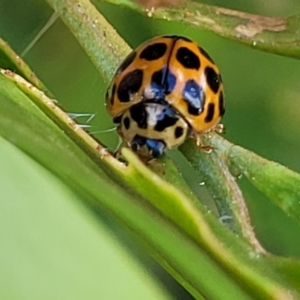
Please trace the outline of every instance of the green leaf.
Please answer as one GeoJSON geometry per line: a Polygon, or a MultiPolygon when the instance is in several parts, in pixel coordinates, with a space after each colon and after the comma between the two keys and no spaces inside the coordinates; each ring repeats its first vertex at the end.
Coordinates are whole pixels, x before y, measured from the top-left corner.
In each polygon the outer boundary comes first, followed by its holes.
{"type": "MultiPolygon", "coordinates": [[[[53,101],[11,72],[3,72],[4,76],[0,76],[0,97],[1,101],[0,135],[27,153],[55,174],[80,196],[81,201],[91,205],[96,211],[100,209],[124,226],[157,260],[165,268],[198,299],[206,298],[211,299],[292,299],[299,295],[299,261],[283,259],[262,254],[258,247],[253,246],[245,234],[243,240],[228,231],[190,194],[178,173],[173,178],[183,192],[170,185],[148,169],[128,150],[123,152],[124,156],[128,161],[128,166],[116,161],[103,147],[93,140],[60,110],[53,101]]],[[[89,1],[63,1],[49,0],[53,7],[59,11],[64,21],[71,29],[93,61],[107,82],[119,62],[130,49],[117,35],[103,17],[99,15],[89,1]]],[[[242,197],[233,195],[233,191],[239,188],[230,176],[226,182],[226,175],[230,175],[222,159],[214,156],[207,159],[212,181],[215,173],[221,181],[211,186],[213,190],[219,192],[218,197],[221,201],[222,195],[233,196],[232,202],[227,199],[219,206],[228,209],[228,217],[232,216],[243,226],[243,216],[234,206],[237,198],[244,204],[242,197]],[[224,183],[228,183],[229,191],[224,190],[224,183]]],[[[168,163],[165,178],[171,178],[167,172],[176,169],[168,163]]],[[[247,225],[252,234],[251,224],[246,220],[247,225]]],[[[193,155],[199,151],[195,149],[193,155]]]]}
{"type": "MultiPolygon", "coordinates": [[[[49,169],[81,195],[86,195],[83,200],[102,208],[111,216],[131,232],[165,268],[197,298],[205,297],[212,298],[229,297],[233,295],[238,299],[281,299],[277,297],[290,295],[291,291],[299,288],[285,282],[280,273],[276,273],[272,267],[264,262],[264,257],[255,253],[220,224],[212,216],[202,212],[178,190],[170,186],[138,161],[129,151],[124,152],[129,162],[129,168],[109,157],[100,146],[91,147],[90,137],[79,128],[73,126],[67,116],[61,117],[59,124],[63,131],[51,121],[47,117],[14,83],[26,91],[28,87],[19,76],[4,72],[5,76],[0,75],[0,96],[2,108],[0,122],[0,135],[13,143],[49,169]],[[177,210],[171,210],[162,201],[172,201],[177,210]],[[71,130],[77,137],[77,141],[72,139],[71,130]],[[207,276],[198,270],[204,270],[212,276],[207,276]],[[155,193],[155,197],[151,197],[149,189],[155,193]],[[215,286],[216,280],[219,285],[217,290],[215,286]],[[119,180],[122,185],[115,185],[119,180]]],[[[32,87],[30,97],[36,98],[52,107],[55,115],[59,109],[45,96],[32,87]]]]}
{"type": "Polygon", "coordinates": [[[1,181],[0,198],[0,233],[1,237],[0,254],[0,299],[95,299],[100,297],[108,299],[171,299],[161,288],[159,284],[145,272],[141,268],[115,240],[89,210],[79,202],[83,199],[74,193],[60,180],[10,143],[0,137],[1,154],[0,159],[1,181]]]}

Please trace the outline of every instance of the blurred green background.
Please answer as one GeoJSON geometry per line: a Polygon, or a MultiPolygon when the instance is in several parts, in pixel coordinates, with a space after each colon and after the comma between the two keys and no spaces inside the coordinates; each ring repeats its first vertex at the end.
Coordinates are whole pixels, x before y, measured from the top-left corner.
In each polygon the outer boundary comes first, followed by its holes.
{"type": "MultiPolygon", "coordinates": [[[[226,106],[227,110],[224,119],[226,130],[225,138],[262,156],[300,172],[300,62],[294,59],[282,57],[258,51],[204,31],[197,31],[184,24],[154,20],[124,8],[97,1],[97,5],[132,48],[154,36],[164,34],[177,34],[184,35],[196,41],[208,51],[220,68],[225,86],[226,106]]],[[[60,105],[68,112],[77,113],[93,113],[95,117],[89,124],[96,137],[111,148],[116,146],[117,136],[115,131],[104,132],[114,126],[104,108],[104,97],[108,83],[102,81],[96,70],[73,36],[61,21],[57,20],[24,56],[25,60],[58,100],[60,105]]],[[[240,182],[249,207],[254,226],[258,236],[264,246],[273,253],[288,256],[300,257],[300,248],[299,229],[293,221],[288,218],[242,178],[240,182]]],[[[24,51],[48,21],[54,11],[42,0],[0,0],[0,36],[4,39],[20,54],[24,51]]],[[[269,0],[265,1],[257,0],[246,1],[242,0],[220,1],[201,1],[206,3],[257,14],[284,17],[300,12],[300,4],[298,0],[269,0]]],[[[199,193],[203,192],[204,187],[197,187],[199,193]]],[[[85,123],[86,119],[78,119],[79,123],[85,123]]]]}

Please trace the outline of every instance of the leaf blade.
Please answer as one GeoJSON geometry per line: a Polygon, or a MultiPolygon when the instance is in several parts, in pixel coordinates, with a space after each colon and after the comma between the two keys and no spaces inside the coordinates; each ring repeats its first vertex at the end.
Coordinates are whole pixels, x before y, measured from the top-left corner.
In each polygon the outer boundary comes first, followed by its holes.
{"type": "MultiPolygon", "coordinates": [[[[163,216],[160,211],[155,210],[146,203],[140,201],[140,197],[132,197],[132,192],[136,187],[124,189],[124,185],[118,186],[115,180],[125,171],[109,161],[103,163],[104,157],[99,156],[89,156],[80,148],[83,144],[74,142],[64,132],[68,133],[68,130],[61,130],[41,112],[19,88],[2,75],[0,79],[1,83],[0,95],[6,94],[1,99],[2,108],[0,122],[0,134],[15,144],[48,168],[63,180],[76,191],[81,191],[88,195],[89,203],[101,207],[116,220],[128,228],[171,274],[181,282],[196,297],[207,295],[218,297],[225,293],[237,295],[239,299],[248,299],[250,295],[260,299],[277,299],[278,295],[289,295],[285,287],[281,285],[280,275],[274,273],[272,269],[263,262],[263,257],[249,259],[249,249],[239,241],[232,242],[237,239],[215,222],[209,223],[210,217],[201,216],[202,220],[198,229],[205,242],[203,246],[195,243],[183,229],[179,230],[175,224],[163,216]],[[216,290],[214,282],[199,272],[204,262],[208,271],[215,275],[222,287],[216,290]],[[183,257],[181,253],[188,253],[190,260],[183,257]],[[256,287],[256,291],[249,287],[249,282],[256,287]],[[8,97],[11,90],[12,100],[8,97]],[[214,235],[222,232],[218,238],[214,235]],[[18,127],[12,124],[20,124],[18,127]],[[110,168],[110,172],[105,171],[110,168]]],[[[142,176],[139,163],[135,163],[136,176],[142,176]]],[[[158,187],[157,192],[164,198],[165,192],[158,187]]],[[[146,177],[147,181],[152,180],[154,185],[158,179],[146,177]]],[[[184,212],[183,217],[191,217],[184,212]]],[[[65,124],[63,128],[67,129],[69,125],[65,124]]],[[[180,199],[184,196],[179,191],[180,199]]],[[[76,133],[81,130],[77,128],[76,133]]]]}

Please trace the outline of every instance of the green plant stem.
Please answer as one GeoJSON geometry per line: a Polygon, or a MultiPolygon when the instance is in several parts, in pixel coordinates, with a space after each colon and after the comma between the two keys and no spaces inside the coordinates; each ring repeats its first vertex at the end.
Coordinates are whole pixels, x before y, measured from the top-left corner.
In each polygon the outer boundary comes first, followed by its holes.
{"type": "MultiPolygon", "coordinates": [[[[202,180],[206,185],[215,202],[219,212],[221,221],[248,242],[257,253],[265,253],[265,251],[257,239],[250,221],[250,218],[246,204],[241,191],[236,182],[236,179],[231,175],[223,158],[224,153],[215,144],[210,141],[211,139],[204,136],[202,138],[205,145],[208,145],[214,147],[212,153],[206,153],[198,149],[194,141],[190,139],[180,146],[180,150],[190,163],[193,168],[198,172],[202,180]]],[[[223,144],[227,145],[227,141],[222,138],[223,144]]]]}
{"type": "MultiPolygon", "coordinates": [[[[277,163],[265,159],[254,153],[239,146],[233,144],[216,134],[210,134],[208,139],[204,137],[205,142],[214,148],[214,154],[225,166],[229,166],[232,173],[236,174],[236,178],[242,175],[244,176],[273,203],[286,213],[286,215],[292,218],[299,223],[300,207],[300,175],[297,173],[277,163]]],[[[232,206],[232,210],[243,219],[243,203],[245,201],[240,198],[241,203],[229,200],[228,204],[232,206]]],[[[191,150],[194,146],[190,142],[189,146],[185,143],[181,148],[186,152],[191,150]]],[[[212,193],[216,193],[222,197],[222,186],[214,185],[212,188],[220,187],[220,191],[212,191],[212,193]]],[[[199,155],[198,161],[201,159],[205,161],[205,156],[196,153],[195,155],[199,155]]],[[[235,184],[235,180],[227,173],[227,178],[235,184]]],[[[206,180],[217,180],[218,174],[211,178],[206,178],[206,180]]],[[[202,162],[198,162],[200,170],[202,162]]],[[[187,159],[191,159],[189,154],[187,159]]],[[[230,188],[230,183],[226,185],[230,188]]],[[[218,176],[222,176],[222,172],[220,169],[221,174],[218,176]]],[[[225,170],[223,165],[222,170],[225,170]]],[[[234,193],[230,193],[232,196],[234,193]]]]}
{"type": "MultiPolygon", "coordinates": [[[[261,16],[214,6],[199,3],[190,1],[186,2],[183,6],[177,6],[170,8],[162,8],[150,10],[146,10],[128,0],[105,0],[105,2],[111,3],[116,5],[130,8],[140,13],[155,19],[178,22],[189,25],[200,30],[208,30],[220,36],[242,43],[251,47],[257,49],[272,53],[300,59],[300,34],[299,30],[300,22],[300,15],[295,15],[290,17],[284,18],[261,16]]],[[[94,0],[93,3],[100,3],[100,0],[94,0]]]]}
{"type": "Polygon", "coordinates": [[[0,37],[0,64],[1,68],[5,69],[9,69],[12,71],[17,73],[26,79],[35,86],[39,89],[43,91],[50,97],[52,97],[50,93],[44,85],[36,76],[34,73],[22,59],[19,55],[15,53],[13,49],[2,39],[0,37]]]}
{"type": "Polygon", "coordinates": [[[299,218],[300,214],[300,175],[297,173],[275,162],[265,159],[250,151],[238,146],[232,145],[228,153],[229,162],[234,168],[236,170],[242,174],[259,190],[272,202],[286,213],[286,215],[292,218],[298,223],[300,222],[299,218]]]}
{"type": "Polygon", "coordinates": [[[105,82],[109,82],[120,63],[131,50],[121,37],[117,33],[115,30],[88,0],[46,0],[60,16],[63,21],[69,28],[79,42],[90,58],[103,78],[105,82]]]}

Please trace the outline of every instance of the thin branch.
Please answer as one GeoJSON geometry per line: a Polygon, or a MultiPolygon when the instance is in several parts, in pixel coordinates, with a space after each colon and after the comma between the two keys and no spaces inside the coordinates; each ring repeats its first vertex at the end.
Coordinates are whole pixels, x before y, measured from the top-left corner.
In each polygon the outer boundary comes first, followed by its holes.
{"type": "Polygon", "coordinates": [[[45,92],[49,96],[51,97],[51,94],[47,89],[43,83],[39,80],[34,73],[18,54],[14,52],[14,51],[5,41],[0,38],[0,64],[1,68],[3,68],[11,70],[17,73],[22,76],[39,89],[45,92]]]}
{"type": "Polygon", "coordinates": [[[109,82],[112,76],[122,60],[131,50],[121,37],[117,33],[115,30],[88,0],[63,0],[46,0],[61,17],[64,23],[67,25],[88,55],[102,76],[105,82],[109,82]]]}
{"type": "Polygon", "coordinates": [[[201,178],[206,185],[215,202],[219,212],[221,221],[228,227],[246,240],[257,253],[265,253],[265,251],[256,237],[251,223],[249,214],[245,200],[241,191],[236,182],[236,178],[231,175],[227,167],[225,159],[228,150],[232,144],[215,134],[210,134],[208,137],[203,136],[203,141],[205,145],[213,146],[214,150],[209,154],[199,150],[193,140],[189,140],[180,147],[180,150],[184,155],[191,165],[199,174],[201,178]],[[210,138],[215,135],[213,144],[210,138]]]}
{"type": "MultiPolygon", "coordinates": [[[[204,29],[226,38],[237,41],[257,49],[272,53],[300,59],[300,33],[299,29],[300,23],[300,15],[295,15],[290,17],[284,18],[261,16],[214,6],[193,2],[187,2],[182,6],[178,6],[170,8],[161,8],[154,10],[146,10],[128,0],[104,0],[107,2],[121,6],[130,8],[138,12],[154,19],[178,22],[189,25],[200,30],[204,29]]],[[[94,0],[95,3],[100,3],[100,0],[94,0]]]]}

